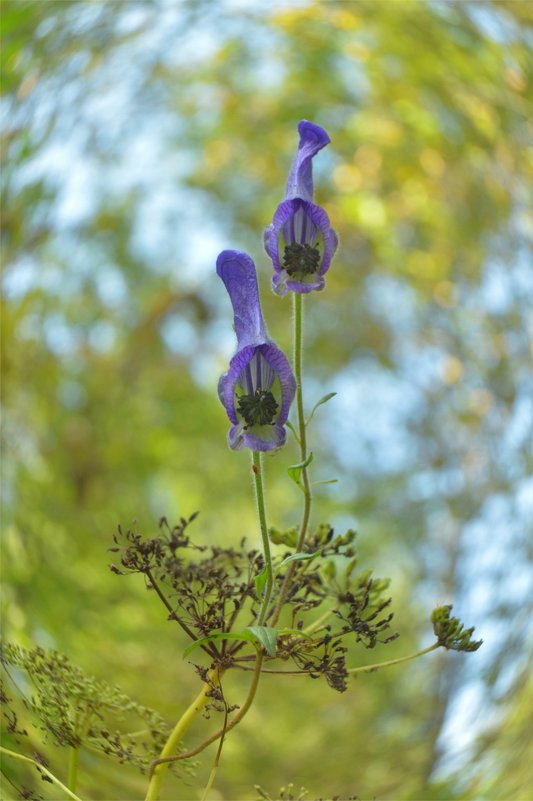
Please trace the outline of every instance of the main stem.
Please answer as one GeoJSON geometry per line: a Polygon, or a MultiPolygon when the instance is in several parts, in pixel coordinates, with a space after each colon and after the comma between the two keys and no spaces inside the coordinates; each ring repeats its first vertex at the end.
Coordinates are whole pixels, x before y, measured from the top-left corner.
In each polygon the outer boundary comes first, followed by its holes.
{"type": "MultiPolygon", "coordinates": [[[[219,676],[219,668],[215,667],[209,673],[209,680],[205,682],[199,694],[193,702],[184,713],[177,723],[169,737],[161,753],[160,758],[164,759],[176,753],[185,733],[197,716],[206,705],[209,699],[209,694],[213,687],[218,682],[219,676]]],[[[146,797],[146,801],[158,801],[162,780],[165,773],[168,768],[168,762],[163,762],[156,765],[152,774],[146,797]]]]}
{"type": "MultiPolygon", "coordinates": [[[[297,385],[296,396],[298,427],[298,435],[300,447],[300,463],[304,464],[308,458],[305,415],[304,410],[302,376],[303,344],[303,303],[304,295],[294,292],[293,298],[294,340],[293,359],[294,371],[297,385]]],[[[303,467],[301,473],[304,496],[304,507],[296,551],[301,552],[304,546],[309,523],[312,501],[312,494],[307,467],[303,467]]],[[[282,585],[276,608],[270,625],[275,626],[280,616],[285,600],[297,563],[291,562],[282,585]]]]}
{"type": "Polygon", "coordinates": [[[205,740],[200,745],[189,751],[178,755],[168,756],[162,757],[156,761],[156,765],[179,761],[193,757],[200,753],[211,744],[227,734],[232,729],[241,722],[253,703],[256,693],[262,669],[263,655],[258,647],[255,667],[250,667],[254,672],[252,682],[246,700],[234,718],[225,726],[205,740]]]}
{"type": "Polygon", "coordinates": [[[67,785],[72,792],[75,792],[77,784],[77,778],[79,758],[79,747],[69,746],[68,773],[67,785]]]}
{"type": "Polygon", "coordinates": [[[267,614],[273,587],[273,572],[266,516],[263,481],[262,460],[261,453],[257,451],[252,451],[252,470],[254,477],[255,493],[256,505],[262,539],[265,561],[266,579],[263,598],[257,620],[257,625],[264,625],[267,614]]]}

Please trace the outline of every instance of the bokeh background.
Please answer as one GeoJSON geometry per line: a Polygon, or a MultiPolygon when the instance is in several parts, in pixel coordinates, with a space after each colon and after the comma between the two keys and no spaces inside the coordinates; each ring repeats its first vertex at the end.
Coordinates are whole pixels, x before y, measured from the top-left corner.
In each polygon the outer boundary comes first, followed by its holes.
{"type": "MultiPolygon", "coordinates": [[[[175,719],[197,690],[197,678],[181,656],[185,644],[140,580],[111,575],[107,550],[119,521],[152,535],[162,514],[172,519],[200,510],[195,536],[208,542],[258,541],[245,454],[228,451],[226,418],[216,398],[216,383],[234,348],[229,302],[213,270],[216,254],[227,247],[250,251],[258,265],[264,308],[272,337],[284,348],[290,347],[290,302],[272,296],[261,234],[283,194],[301,117],[325,126],[333,144],[315,160],[316,194],[340,234],[341,246],[322,293],[307,298],[306,397],[309,405],[329,390],[338,392],[313,423],[314,479],[339,478],[318,492],[313,520],[357,528],[361,566],[391,578],[398,641],[370,652],[353,652],[353,665],[399,656],[431,642],[430,610],[446,602],[486,641],[476,654],[435,653],[402,667],[360,677],[342,697],[320,682],[265,677],[254,709],[228,739],[212,799],[252,799],[257,783],[274,797],[289,782],[308,788],[310,798],[357,795],[362,799],[530,799],[533,793],[529,683],[533,493],[533,278],[531,247],[533,9],[529,2],[327,1],[323,2],[189,1],[34,2],[3,0],[3,318],[4,455],[3,476],[4,634],[21,644],[58,648],[77,664],[175,719]]],[[[135,771],[83,753],[79,795],[95,799],[142,798],[145,781],[135,771]]],[[[267,462],[270,519],[277,526],[297,521],[299,493],[285,473],[297,454],[293,443],[267,462]]],[[[169,778],[164,798],[197,798],[210,770],[212,754],[202,756],[195,779],[169,778]]],[[[4,769],[11,780],[31,787],[32,777],[6,759],[4,769]]],[[[214,722],[200,722],[186,740],[192,747],[214,722]]],[[[64,778],[64,754],[48,749],[53,768],[64,778]]],[[[246,685],[233,682],[232,701],[242,699],[246,685]]],[[[52,799],[54,791],[35,780],[37,791],[52,799]]]]}

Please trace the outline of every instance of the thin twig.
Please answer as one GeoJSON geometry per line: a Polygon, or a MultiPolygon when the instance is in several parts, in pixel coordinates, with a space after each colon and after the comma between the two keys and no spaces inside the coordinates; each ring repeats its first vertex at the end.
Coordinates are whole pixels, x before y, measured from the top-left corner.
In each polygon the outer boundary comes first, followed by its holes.
{"type": "MultiPolygon", "coordinates": [[[[185,633],[194,641],[198,639],[194,633],[180,617],[176,613],[172,606],[161,590],[154,577],[150,569],[146,569],[146,574],[154,590],[171,615],[171,618],[177,622],[185,633]]],[[[219,655],[215,647],[210,643],[206,644],[201,644],[200,647],[211,657],[218,657],[219,655]]]]}
{"type": "Polygon", "coordinates": [[[73,801],[81,801],[81,799],[58,779],[43,765],[34,759],[10,750],[1,746],[0,747],[0,752],[33,765],[39,770],[37,771],[44,773],[50,780],[53,783],[60,787],[65,794],[73,801]]]}

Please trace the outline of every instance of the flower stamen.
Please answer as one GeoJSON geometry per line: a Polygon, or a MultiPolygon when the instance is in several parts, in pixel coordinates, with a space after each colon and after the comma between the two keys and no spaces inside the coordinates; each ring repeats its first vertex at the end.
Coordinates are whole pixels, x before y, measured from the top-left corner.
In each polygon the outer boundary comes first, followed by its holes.
{"type": "Polygon", "coordinates": [[[244,419],[247,425],[245,428],[256,425],[265,425],[272,424],[277,414],[278,407],[278,403],[271,392],[267,390],[258,389],[252,394],[242,395],[238,398],[237,405],[237,409],[244,419]]]}
{"type": "Polygon", "coordinates": [[[314,274],[318,271],[320,263],[320,253],[318,247],[318,243],[314,246],[294,242],[285,247],[283,258],[283,265],[288,275],[292,276],[296,274],[305,275],[309,275],[314,274]]]}

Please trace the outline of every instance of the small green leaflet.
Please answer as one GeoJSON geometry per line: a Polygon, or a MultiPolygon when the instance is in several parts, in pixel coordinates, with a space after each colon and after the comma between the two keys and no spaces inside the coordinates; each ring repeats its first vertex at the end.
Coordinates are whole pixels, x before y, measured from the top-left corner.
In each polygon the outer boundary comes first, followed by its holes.
{"type": "Polygon", "coordinates": [[[338,479],[331,479],[327,480],[323,480],[317,481],[312,483],[313,486],[318,485],[326,485],[336,483],[338,482],[338,479]]]}
{"type": "Polygon", "coordinates": [[[313,458],[313,454],[311,451],[306,459],[306,460],[298,464],[294,465],[288,467],[288,474],[291,479],[303,490],[300,480],[302,470],[306,468],[312,462],[313,458]]]}
{"type": "Polygon", "coordinates": [[[184,652],[183,657],[184,659],[194,650],[198,647],[208,642],[233,639],[252,643],[259,642],[265,649],[268,655],[272,657],[276,656],[277,635],[293,634],[307,639],[311,639],[310,635],[306,634],[298,629],[288,628],[277,629],[264,626],[250,626],[239,632],[229,632],[225,633],[221,632],[198,639],[189,645],[184,652]]]}
{"type": "Polygon", "coordinates": [[[276,654],[276,647],[278,632],[278,630],[273,628],[262,626],[250,626],[245,629],[245,632],[247,632],[258,640],[265,649],[268,655],[274,657],[276,654]]]}
{"type": "Polygon", "coordinates": [[[255,586],[257,595],[259,599],[261,598],[263,589],[265,585],[267,577],[267,571],[265,566],[258,575],[255,576],[255,586]]]}
{"type": "Polygon", "coordinates": [[[320,553],[318,550],[312,553],[297,552],[287,557],[278,565],[277,569],[278,569],[289,563],[293,561],[305,561],[313,558],[320,553]]]}
{"type": "Polygon", "coordinates": [[[306,425],[308,425],[312,419],[318,407],[326,403],[334,397],[338,393],[334,392],[330,392],[323,396],[315,405],[306,421],[306,425]]]}

